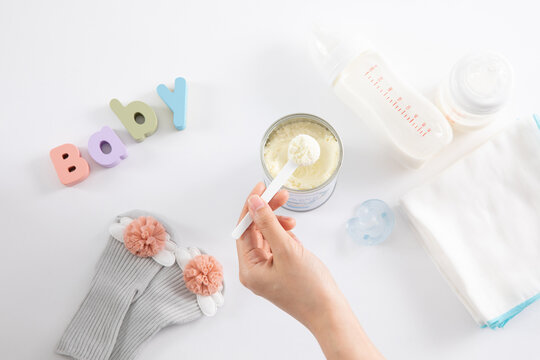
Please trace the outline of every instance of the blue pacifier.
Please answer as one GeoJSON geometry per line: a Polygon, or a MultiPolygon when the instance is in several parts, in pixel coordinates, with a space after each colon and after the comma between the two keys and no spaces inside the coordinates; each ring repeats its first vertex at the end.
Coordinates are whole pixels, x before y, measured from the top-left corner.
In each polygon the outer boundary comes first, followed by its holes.
{"type": "Polygon", "coordinates": [[[376,199],[372,199],[364,202],[356,209],[355,216],[347,221],[346,226],[346,230],[353,240],[363,245],[374,245],[383,242],[391,233],[394,227],[395,223],[394,213],[384,201],[376,199]]]}

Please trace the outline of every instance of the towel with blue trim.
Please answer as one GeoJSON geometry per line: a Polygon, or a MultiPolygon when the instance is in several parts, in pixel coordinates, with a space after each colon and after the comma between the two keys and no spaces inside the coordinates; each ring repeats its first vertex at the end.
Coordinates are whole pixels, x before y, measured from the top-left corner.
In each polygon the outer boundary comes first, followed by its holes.
{"type": "Polygon", "coordinates": [[[414,189],[401,198],[401,208],[419,234],[424,246],[445,278],[479,325],[493,329],[503,327],[507,322],[540,297],[540,116],[519,119],[506,129],[440,174],[431,182],[414,189]]]}

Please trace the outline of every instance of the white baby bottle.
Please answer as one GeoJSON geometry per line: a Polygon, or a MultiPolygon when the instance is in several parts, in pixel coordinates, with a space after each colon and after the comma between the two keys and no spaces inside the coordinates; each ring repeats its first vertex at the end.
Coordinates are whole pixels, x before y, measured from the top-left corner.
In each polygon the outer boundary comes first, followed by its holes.
{"type": "Polygon", "coordinates": [[[437,104],[452,126],[456,130],[464,132],[479,129],[494,121],[505,107],[510,97],[513,84],[513,71],[511,65],[502,55],[491,52],[476,52],[466,56],[455,64],[448,78],[440,85],[437,97],[437,104]]]}
{"type": "Polygon", "coordinates": [[[434,105],[418,92],[406,84],[397,76],[379,53],[371,48],[367,41],[357,36],[345,36],[327,31],[318,26],[314,29],[315,39],[315,53],[316,59],[325,73],[336,95],[373,129],[381,134],[380,139],[386,142],[393,155],[402,163],[408,167],[419,168],[452,140],[452,129],[442,113],[434,105]]]}

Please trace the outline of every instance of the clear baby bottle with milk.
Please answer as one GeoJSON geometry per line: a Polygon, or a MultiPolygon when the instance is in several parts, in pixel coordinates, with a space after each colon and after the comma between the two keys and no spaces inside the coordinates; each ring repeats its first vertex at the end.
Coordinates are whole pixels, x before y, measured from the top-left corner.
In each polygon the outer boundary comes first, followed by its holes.
{"type": "Polygon", "coordinates": [[[452,140],[452,128],[437,107],[399,78],[380,54],[371,48],[365,40],[357,36],[341,35],[327,31],[319,26],[314,30],[315,38],[315,56],[337,96],[352,109],[372,128],[381,134],[380,139],[386,142],[393,155],[405,165],[412,168],[419,168],[452,140]]]}

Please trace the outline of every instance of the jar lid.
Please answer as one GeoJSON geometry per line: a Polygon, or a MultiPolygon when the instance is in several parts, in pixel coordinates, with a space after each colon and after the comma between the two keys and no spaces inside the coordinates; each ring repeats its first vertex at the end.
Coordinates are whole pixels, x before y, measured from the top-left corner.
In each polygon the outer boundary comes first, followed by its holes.
{"type": "Polygon", "coordinates": [[[510,96],[513,83],[513,71],[509,62],[500,54],[489,52],[483,52],[479,53],[474,53],[464,57],[454,65],[450,77],[450,84],[449,90],[456,103],[466,111],[475,114],[481,115],[494,113],[501,109],[506,103],[510,96]]]}

